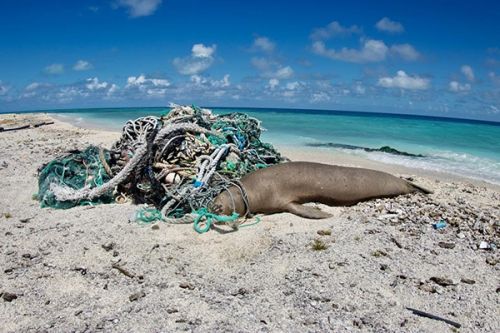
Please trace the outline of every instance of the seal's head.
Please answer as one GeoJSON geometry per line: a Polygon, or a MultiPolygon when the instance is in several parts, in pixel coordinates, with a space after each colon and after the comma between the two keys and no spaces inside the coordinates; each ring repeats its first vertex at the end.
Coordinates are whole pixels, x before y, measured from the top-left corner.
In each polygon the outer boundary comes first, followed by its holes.
{"type": "Polygon", "coordinates": [[[226,190],[219,194],[209,206],[209,211],[216,214],[221,215],[231,215],[235,212],[242,216],[245,214],[245,205],[242,198],[240,192],[235,188],[237,187],[232,187],[228,190],[226,190]]]}
{"type": "Polygon", "coordinates": [[[225,209],[225,205],[223,205],[221,198],[220,200],[220,195],[217,197],[216,197],[214,201],[208,206],[208,210],[212,213],[220,215],[225,215],[225,211],[228,209],[225,209]]]}

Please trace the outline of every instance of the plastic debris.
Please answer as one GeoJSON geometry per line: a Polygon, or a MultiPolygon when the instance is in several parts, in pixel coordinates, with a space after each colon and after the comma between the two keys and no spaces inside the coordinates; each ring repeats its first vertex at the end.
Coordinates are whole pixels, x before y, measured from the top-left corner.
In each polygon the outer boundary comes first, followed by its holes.
{"type": "Polygon", "coordinates": [[[490,244],[488,242],[484,241],[482,241],[479,246],[480,249],[488,249],[490,248],[490,244]]]}
{"type": "Polygon", "coordinates": [[[445,220],[442,220],[438,221],[439,222],[433,224],[433,228],[437,230],[443,229],[447,227],[447,222],[446,224],[445,220]]]}

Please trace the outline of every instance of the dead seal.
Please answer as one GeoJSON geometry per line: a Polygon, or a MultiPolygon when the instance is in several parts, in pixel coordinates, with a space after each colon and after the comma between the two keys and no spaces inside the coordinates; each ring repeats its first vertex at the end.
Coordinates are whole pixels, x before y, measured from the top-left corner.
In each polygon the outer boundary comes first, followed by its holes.
{"type": "Polygon", "coordinates": [[[218,195],[211,206],[211,210],[218,214],[229,215],[235,212],[242,216],[249,214],[269,214],[287,212],[306,218],[317,219],[330,217],[331,215],[315,208],[301,205],[310,202],[317,202],[332,206],[347,206],[371,199],[391,197],[415,192],[432,193],[419,186],[384,172],[361,168],[345,167],[307,162],[288,162],[255,171],[243,177],[240,181],[240,186],[233,186],[218,195]]]}

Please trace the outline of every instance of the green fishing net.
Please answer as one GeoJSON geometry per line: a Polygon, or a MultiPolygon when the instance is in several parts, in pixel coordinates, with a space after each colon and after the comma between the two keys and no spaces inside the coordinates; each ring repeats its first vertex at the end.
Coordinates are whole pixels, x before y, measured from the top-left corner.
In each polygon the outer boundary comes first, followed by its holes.
{"type": "MultiPolygon", "coordinates": [[[[91,188],[101,186],[111,179],[100,159],[100,148],[95,146],[89,146],[85,150],[72,153],[58,158],[50,162],[42,167],[39,173],[39,191],[37,195],[42,207],[49,207],[65,209],[80,205],[85,205],[101,203],[109,203],[114,200],[112,192],[91,201],[82,201],[78,202],[72,201],[58,201],[51,189],[51,184],[63,185],[75,189],[81,189],[87,186],[91,188]]],[[[103,149],[101,155],[104,159],[106,163],[110,164],[110,154],[108,150],[103,149]]]]}

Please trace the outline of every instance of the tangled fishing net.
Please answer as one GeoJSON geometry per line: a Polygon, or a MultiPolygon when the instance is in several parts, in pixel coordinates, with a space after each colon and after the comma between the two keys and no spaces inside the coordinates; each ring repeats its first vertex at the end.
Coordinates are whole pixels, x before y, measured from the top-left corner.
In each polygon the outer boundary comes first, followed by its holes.
{"type": "Polygon", "coordinates": [[[232,185],[238,185],[237,180],[249,172],[285,161],[272,145],[260,141],[262,129],[259,120],[242,113],[215,115],[210,110],[191,106],[176,106],[160,117],[149,116],[127,121],[124,127],[121,138],[108,150],[92,146],[83,151],[74,152],[56,159],[42,167],[39,174],[39,199],[42,207],[67,208],[79,205],[131,201],[138,204],[144,203],[156,208],[139,210],[136,219],[145,222],[160,219],[168,222],[187,223],[195,221],[200,216],[193,214],[200,211],[212,218],[225,219],[207,212],[207,208],[217,195],[232,185]]]}

